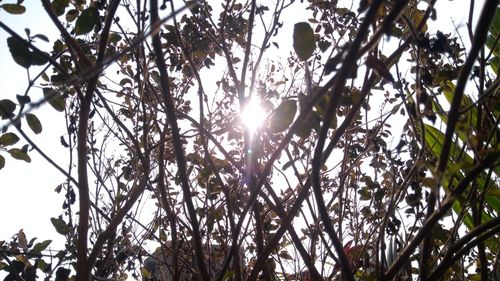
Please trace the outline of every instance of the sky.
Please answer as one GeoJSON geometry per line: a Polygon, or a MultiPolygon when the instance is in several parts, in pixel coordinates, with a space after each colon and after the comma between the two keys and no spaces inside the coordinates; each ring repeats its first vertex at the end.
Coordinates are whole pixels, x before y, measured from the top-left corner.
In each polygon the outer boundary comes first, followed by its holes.
{"type": "MultiPolygon", "coordinates": [[[[49,164],[35,151],[30,151],[31,163],[12,159],[7,153],[0,150],[0,154],[6,158],[6,165],[0,172],[0,212],[3,216],[0,225],[0,240],[8,240],[22,228],[29,239],[37,236],[40,240],[53,239],[61,236],[54,231],[49,218],[60,215],[63,201],[63,195],[54,192],[55,187],[64,181],[64,176],[49,164]]],[[[34,112],[40,118],[44,131],[39,135],[34,135],[24,123],[23,128],[33,140],[37,144],[61,166],[65,168],[68,162],[67,157],[68,153],[60,144],[59,137],[65,134],[65,127],[63,113],[57,112],[46,104],[34,112]]],[[[55,29],[43,10],[39,1],[24,1],[28,11],[22,15],[13,16],[0,9],[0,20],[21,35],[25,35],[24,28],[29,27],[32,34],[43,34],[53,40],[59,36],[55,29]]],[[[1,88],[0,99],[9,98],[15,100],[15,94],[25,94],[27,83],[26,70],[15,64],[11,57],[6,44],[7,34],[4,30],[0,29],[0,82],[1,88]]],[[[437,11],[450,11],[450,15],[438,15],[438,22],[431,23],[430,33],[437,31],[437,27],[444,32],[456,32],[451,22],[453,21],[458,28],[463,27],[465,22],[464,17],[467,16],[468,6],[464,6],[466,1],[454,1],[440,0],[437,7],[437,11]]],[[[289,20],[285,16],[285,26],[281,32],[291,40],[294,23],[300,20],[289,20]]],[[[40,89],[33,89],[30,95],[33,101],[42,98],[40,89]]],[[[50,51],[52,46],[39,40],[35,43],[43,50],[50,51]]],[[[41,68],[31,67],[30,72],[33,78],[41,68]]],[[[62,241],[55,241],[52,246],[57,249],[63,246],[62,241]]],[[[476,1],[476,14],[480,9],[482,1],[476,1]]],[[[471,41],[463,30],[464,40],[467,44],[471,41]]],[[[20,140],[18,147],[22,146],[26,141],[20,140]]],[[[281,53],[283,60],[288,54],[281,53]]],[[[16,1],[12,0],[2,2],[12,3],[16,1]]]]}
{"type": "MultiPolygon", "coordinates": [[[[55,187],[64,180],[63,176],[51,166],[35,151],[29,152],[32,162],[28,163],[14,159],[7,153],[0,151],[1,155],[7,160],[5,166],[0,172],[0,212],[3,216],[0,225],[0,240],[8,240],[22,228],[28,238],[39,237],[39,241],[58,236],[51,225],[50,218],[58,216],[61,212],[62,196],[54,192],[55,187]]],[[[43,132],[35,136],[24,122],[22,127],[35,143],[39,144],[42,150],[64,167],[67,161],[64,157],[63,151],[58,139],[65,131],[63,113],[57,112],[48,105],[44,105],[34,111],[42,123],[43,132]]],[[[9,36],[4,30],[0,28],[0,85],[1,83],[0,99],[8,98],[15,101],[16,94],[24,95],[28,82],[26,70],[14,62],[7,47],[6,40],[9,36]]],[[[50,38],[57,38],[57,32],[43,11],[40,1],[27,1],[23,3],[27,9],[26,14],[13,16],[0,9],[0,20],[22,36],[26,36],[24,28],[29,27],[32,35],[37,34],[43,34],[50,38]]],[[[42,98],[42,93],[40,89],[32,89],[30,96],[34,102],[42,98]]],[[[43,50],[48,51],[52,49],[52,45],[39,40],[35,44],[43,50]]],[[[36,76],[42,68],[38,67],[30,67],[30,73],[32,77],[36,76]]],[[[21,139],[16,147],[20,147],[27,142],[21,139]]]]}

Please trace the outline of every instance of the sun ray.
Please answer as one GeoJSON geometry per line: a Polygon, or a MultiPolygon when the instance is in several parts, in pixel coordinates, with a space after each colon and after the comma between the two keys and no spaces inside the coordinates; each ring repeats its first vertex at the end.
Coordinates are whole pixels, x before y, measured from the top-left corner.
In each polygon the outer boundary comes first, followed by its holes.
{"type": "Polygon", "coordinates": [[[252,96],[252,97],[247,103],[244,107],[240,114],[240,122],[249,133],[252,136],[261,128],[266,118],[266,111],[262,108],[260,99],[256,96],[252,96]]]}

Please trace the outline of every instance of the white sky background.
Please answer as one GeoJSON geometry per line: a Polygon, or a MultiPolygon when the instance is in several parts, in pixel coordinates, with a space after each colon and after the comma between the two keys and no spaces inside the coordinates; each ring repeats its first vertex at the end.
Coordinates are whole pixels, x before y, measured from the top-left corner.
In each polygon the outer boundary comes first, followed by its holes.
{"type": "MultiPolygon", "coordinates": [[[[17,233],[19,229],[24,229],[28,239],[37,236],[39,240],[63,238],[54,230],[50,221],[50,217],[56,217],[61,213],[63,200],[63,191],[60,195],[54,192],[55,187],[65,180],[64,176],[49,164],[35,151],[30,151],[32,162],[28,163],[11,158],[6,152],[0,152],[6,159],[6,165],[0,172],[0,211],[2,215],[0,223],[0,240],[10,240],[11,236],[17,233]]],[[[67,150],[60,145],[59,136],[66,134],[63,113],[57,112],[48,105],[45,105],[35,111],[42,123],[43,131],[40,135],[34,136],[26,124],[22,124],[25,131],[39,146],[61,166],[65,169],[68,158],[67,150]]],[[[0,20],[21,35],[25,36],[24,28],[29,27],[32,35],[40,33],[49,37],[51,41],[50,45],[40,40],[35,43],[40,49],[51,52],[53,40],[58,37],[58,33],[41,6],[40,1],[28,1],[23,2],[27,9],[26,14],[13,16],[0,9],[0,20]]],[[[15,63],[12,59],[6,43],[8,35],[4,30],[0,29],[0,83],[1,87],[0,99],[8,98],[16,102],[15,94],[24,94],[27,86],[26,70],[15,63]]],[[[463,28],[468,16],[469,1],[457,0],[453,1],[439,0],[437,4],[437,11],[449,11],[449,15],[438,13],[438,21],[429,23],[429,33],[434,34],[438,29],[445,33],[456,33],[452,21],[460,28],[465,44],[469,45],[470,39],[463,28]]],[[[292,48],[292,37],[293,27],[296,22],[305,20],[303,10],[298,8],[288,9],[282,19],[284,25],[276,39],[281,48],[276,52],[276,59],[285,62],[292,48]]],[[[37,89],[31,89],[30,96],[34,102],[42,97],[41,90],[37,89]]],[[[31,77],[36,76],[41,68],[37,67],[30,67],[31,77]]],[[[64,241],[53,242],[52,247],[58,249],[62,248],[64,241]]],[[[476,1],[476,16],[480,11],[483,1],[476,1]]],[[[255,35],[255,43],[260,46],[261,36],[255,35]]],[[[27,142],[21,140],[16,147],[20,147],[27,142]]],[[[217,74],[213,77],[219,79],[221,75],[217,74]]],[[[14,3],[14,0],[1,2],[14,3]]],[[[271,50],[276,50],[272,45],[271,50]]],[[[15,132],[13,128],[9,131],[15,132]]]]}
{"type": "MultiPolygon", "coordinates": [[[[2,217],[0,224],[0,240],[7,240],[20,229],[24,229],[28,239],[39,236],[39,242],[48,239],[61,237],[54,229],[50,221],[50,217],[57,217],[61,212],[63,194],[59,195],[53,191],[64,180],[64,176],[49,164],[35,151],[29,152],[32,162],[28,163],[11,158],[9,154],[2,151],[0,153],[6,160],[5,166],[0,172],[0,213],[2,217]]],[[[59,142],[59,136],[65,133],[65,127],[63,113],[57,112],[49,105],[45,105],[34,111],[42,123],[43,131],[40,135],[35,136],[25,122],[22,127],[27,134],[49,155],[60,165],[64,167],[67,157],[59,142]]],[[[26,13],[22,15],[11,15],[0,9],[0,20],[26,39],[25,27],[29,27],[32,35],[37,34],[44,34],[52,41],[59,36],[48,17],[44,12],[40,1],[25,1],[26,13]]],[[[16,94],[24,95],[28,84],[26,70],[14,62],[9,51],[6,40],[11,35],[0,29],[0,99],[8,98],[17,103],[16,94]]],[[[30,94],[32,101],[40,100],[43,96],[41,89],[32,88],[30,94]]],[[[44,51],[52,51],[52,43],[46,43],[40,39],[34,43],[44,51]]],[[[43,69],[40,67],[30,67],[30,77],[34,77],[43,69]]],[[[15,147],[20,147],[26,143],[22,138],[15,147]]],[[[12,127],[8,131],[17,132],[12,127]]],[[[63,244],[57,243],[60,248],[63,244]]],[[[0,125],[5,124],[0,121],[0,125]]]]}

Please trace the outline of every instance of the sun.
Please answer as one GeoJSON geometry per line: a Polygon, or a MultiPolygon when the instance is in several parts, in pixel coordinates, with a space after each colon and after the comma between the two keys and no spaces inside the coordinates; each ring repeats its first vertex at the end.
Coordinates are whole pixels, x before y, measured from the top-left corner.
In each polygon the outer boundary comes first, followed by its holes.
{"type": "Polygon", "coordinates": [[[264,122],[266,118],[267,114],[261,105],[260,99],[254,95],[247,103],[242,110],[240,114],[240,121],[243,126],[249,131],[250,135],[252,135],[261,127],[264,122]]]}

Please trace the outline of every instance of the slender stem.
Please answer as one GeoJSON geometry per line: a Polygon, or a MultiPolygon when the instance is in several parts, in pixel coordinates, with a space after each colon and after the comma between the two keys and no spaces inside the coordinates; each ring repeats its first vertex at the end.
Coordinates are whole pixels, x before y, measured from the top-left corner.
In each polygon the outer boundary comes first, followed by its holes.
{"type": "MultiPolygon", "coordinates": [[[[200,233],[198,220],[192,199],[187,172],[187,166],[177,121],[174,102],[170,91],[169,80],[165,61],[163,55],[161,41],[159,34],[155,33],[152,38],[152,42],[155,58],[160,76],[160,87],[166,109],[168,120],[170,124],[172,133],[173,143],[181,186],[191,223],[193,240],[195,251],[195,256],[199,272],[202,280],[206,281],[210,280],[209,274],[205,264],[202,243],[202,238],[200,233]]],[[[152,0],[150,3],[150,9],[151,23],[153,26],[159,22],[158,9],[158,0],[152,0]]]]}

